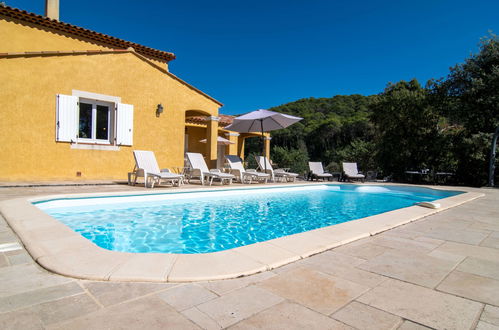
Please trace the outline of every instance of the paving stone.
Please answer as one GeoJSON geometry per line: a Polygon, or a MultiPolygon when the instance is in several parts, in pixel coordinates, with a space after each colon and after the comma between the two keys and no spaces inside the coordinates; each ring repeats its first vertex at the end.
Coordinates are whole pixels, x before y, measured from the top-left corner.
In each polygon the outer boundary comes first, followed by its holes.
{"type": "Polygon", "coordinates": [[[470,228],[484,230],[490,230],[494,231],[499,232],[499,222],[493,223],[489,223],[485,222],[475,221],[470,227],[470,228]]]}
{"type": "Polygon", "coordinates": [[[459,263],[465,259],[467,257],[465,256],[459,255],[442,251],[436,250],[434,250],[427,254],[429,255],[429,256],[454,262],[459,263]]]}
{"type": "Polygon", "coordinates": [[[453,271],[437,288],[437,290],[450,293],[467,298],[494,305],[499,306],[499,281],[497,280],[472,274],[457,271],[453,271]]]}
{"type": "Polygon", "coordinates": [[[434,215],[429,219],[419,221],[406,225],[405,229],[416,231],[421,233],[425,233],[441,229],[455,230],[458,229],[464,229],[468,227],[473,223],[473,219],[468,216],[460,214],[453,214],[444,211],[443,213],[438,214],[434,215]]]}
{"type": "Polygon", "coordinates": [[[0,268],[9,266],[8,260],[6,256],[2,253],[1,255],[0,253],[0,268]]]}
{"type": "Polygon", "coordinates": [[[489,237],[482,241],[480,245],[481,246],[488,247],[496,249],[499,249],[499,237],[489,236],[489,237]]]}
{"type": "Polygon", "coordinates": [[[312,269],[357,283],[369,287],[375,287],[386,279],[386,277],[349,266],[347,266],[344,264],[339,264],[333,261],[330,261],[326,258],[315,258],[305,258],[303,263],[311,265],[308,268],[312,269]]]}
{"type": "Polygon", "coordinates": [[[37,314],[44,324],[47,325],[64,321],[91,313],[100,309],[93,299],[86,294],[80,294],[78,295],[36,305],[28,308],[31,312],[37,314]]]}
{"type": "Polygon", "coordinates": [[[274,293],[303,305],[321,313],[328,315],[345,305],[369,289],[368,287],[343,279],[307,269],[303,268],[298,268],[269,279],[258,284],[260,286],[274,293]]]}
{"type": "Polygon", "coordinates": [[[373,244],[379,245],[391,248],[397,250],[402,250],[414,252],[427,253],[437,247],[436,245],[423,242],[414,241],[414,240],[396,237],[388,236],[383,237],[375,238],[372,243],[373,244]]]}
{"type": "Polygon", "coordinates": [[[12,312],[4,313],[0,313],[0,329],[5,330],[43,330],[44,328],[43,324],[41,320],[37,314],[28,310],[21,310],[12,312]]]}
{"type": "Polygon", "coordinates": [[[400,330],[423,330],[432,329],[430,328],[425,326],[409,321],[404,321],[404,323],[397,329],[400,330]]]}
{"type": "Polygon", "coordinates": [[[494,261],[499,260],[499,250],[491,248],[466,244],[451,242],[446,242],[437,248],[436,251],[440,251],[454,254],[459,255],[472,257],[494,261]]]}
{"type": "Polygon", "coordinates": [[[481,321],[479,321],[477,327],[474,329],[479,330],[499,330],[499,326],[494,325],[481,321]]]}
{"type": "Polygon", "coordinates": [[[306,258],[305,258],[289,264],[273,269],[272,270],[273,273],[277,274],[281,274],[289,271],[294,269],[301,268],[306,268],[310,267],[310,263],[307,263],[306,258]]]}
{"type": "Polygon", "coordinates": [[[275,273],[266,271],[268,272],[264,272],[252,275],[234,279],[221,280],[215,281],[203,282],[199,282],[199,284],[216,293],[219,295],[222,295],[234,290],[242,288],[247,286],[264,280],[272,277],[277,275],[275,273]]]}
{"type": "Polygon", "coordinates": [[[54,300],[73,295],[79,294],[83,292],[82,288],[75,282],[71,282],[51,287],[46,287],[36,290],[26,292],[22,292],[18,294],[5,297],[0,297],[0,313],[7,312],[41,303],[54,300]]]}
{"type": "Polygon", "coordinates": [[[187,284],[172,288],[168,290],[158,293],[158,298],[159,297],[177,310],[180,311],[187,309],[218,297],[217,295],[210,291],[198,285],[194,284],[187,284]]]}
{"type": "Polygon", "coordinates": [[[287,302],[283,302],[248,318],[231,327],[230,329],[271,329],[278,330],[285,329],[289,330],[316,329],[320,330],[325,329],[338,330],[342,329],[347,330],[352,328],[333,319],[294,303],[287,302]]]}
{"type": "Polygon", "coordinates": [[[366,261],[363,259],[339,253],[334,250],[323,252],[303,259],[303,261],[307,263],[310,262],[315,264],[326,263],[333,263],[337,265],[348,266],[352,267],[361,264],[366,261]]]}
{"type": "Polygon", "coordinates": [[[137,283],[129,282],[125,283],[109,282],[102,282],[82,281],[82,283],[87,290],[104,306],[108,306],[116,304],[135,298],[170,288],[177,284],[157,283],[137,283]]]}
{"type": "Polygon", "coordinates": [[[332,315],[332,317],[357,329],[374,330],[396,329],[402,322],[401,318],[392,314],[380,310],[358,302],[354,301],[332,315]]]}
{"type": "Polygon", "coordinates": [[[401,227],[393,229],[395,230],[391,230],[381,233],[383,234],[380,234],[381,237],[386,236],[392,236],[396,237],[409,239],[413,240],[422,235],[422,233],[418,231],[409,230],[405,228],[407,226],[403,226],[401,227]]]}
{"type": "Polygon", "coordinates": [[[442,281],[447,274],[456,266],[457,262],[432,257],[426,254],[414,252],[396,251],[390,251],[365,262],[357,267],[367,271],[413,283],[432,288],[442,281]]]}
{"type": "Polygon", "coordinates": [[[284,299],[274,294],[256,286],[249,286],[229,293],[223,296],[197,306],[198,309],[210,317],[223,327],[227,327],[234,324],[259,312],[283,301],[284,299]]]}
{"type": "MultiPolygon", "coordinates": [[[[13,265],[23,264],[30,263],[34,263],[34,262],[30,255],[24,250],[18,250],[20,251],[15,251],[17,253],[6,253],[8,259],[10,264],[13,265]]],[[[10,251],[13,252],[15,252],[14,251],[10,251]]]]}
{"type": "Polygon", "coordinates": [[[44,287],[48,287],[66,283],[74,280],[69,278],[55,275],[44,270],[34,264],[24,264],[0,268],[0,283],[3,283],[0,287],[0,297],[4,297],[39,289],[44,287]]]}
{"type": "Polygon", "coordinates": [[[375,257],[387,251],[391,250],[391,248],[372,244],[366,243],[361,245],[355,245],[349,244],[333,249],[335,251],[360,258],[365,259],[370,259],[375,257]]]}
{"type": "Polygon", "coordinates": [[[446,241],[444,240],[433,238],[423,236],[419,236],[419,237],[414,238],[415,241],[424,242],[431,244],[434,244],[436,247],[444,243],[446,241]]]}
{"type": "Polygon", "coordinates": [[[477,230],[473,230],[468,228],[460,229],[453,229],[446,227],[437,227],[430,231],[424,233],[424,236],[427,237],[450,241],[474,245],[478,245],[482,241],[489,235],[490,231],[477,230]]]}
{"type": "Polygon", "coordinates": [[[153,296],[152,296],[109,307],[87,315],[83,317],[78,318],[48,326],[47,329],[59,329],[64,330],[69,329],[73,330],[102,329],[145,329],[149,330],[162,329],[199,329],[199,327],[179,313],[167,304],[158,298],[153,296]]]}
{"type": "Polygon", "coordinates": [[[482,321],[495,325],[499,326],[499,307],[492,306],[490,305],[486,305],[484,309],[480,318],[482,321]]]}
{"type": "Polygon", "coordinates": [[[483,305],[479,303],[412,284],[390,279],[382,283],[357,299],[358,301],[426,326],[439,329],[470,329],[480,314],[483,305]]]}
{"type": "Polygon", "coordinates": [[[0,232],[0,244],[10,243],[19,241],[19,240],[15,234],[11,231],[10,230],[8,231],[4,231],[0,232]]]}
{"type": "Polygon", "coordinates": [[[494,279],[499,280],[499,261],[495,262],[489,260],[485,260],[471,257],[467,257],[462,263],[460,263],[456,270],[469,273],[486,277],[489,277],[494,279]]]}
{"type": "Polygon", "coordinates": [[[222,328],[217,322],[201,311],[195,307],[192,307],[192,308],[185,310],[181,312],[182,314],[183,315],[195,323],[203,329],[210,330],[215,330],[222,329],[222,328]]]}

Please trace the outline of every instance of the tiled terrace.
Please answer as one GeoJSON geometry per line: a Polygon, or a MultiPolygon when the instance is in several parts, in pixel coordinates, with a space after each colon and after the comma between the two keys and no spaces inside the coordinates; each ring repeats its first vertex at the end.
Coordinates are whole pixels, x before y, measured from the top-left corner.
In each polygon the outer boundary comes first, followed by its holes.
{"type": "MultiPolygon", "coordinates": [[[[325,329],[499,329],[499,189],[479,189],[486,196],[457,207],[369,238],[351,243],[270,271],[238,279],[184,284],[166,283],[118,283],[77,280],[50,273],[39,267],[22,248],[0,253],[0,329],[7,329],[218,329],[222,328],[325,329]]],[[[130,190],[128,186],[117,185],[88,186],[0,188],[0,199],[59,193],[106,192],[130,190]]],[[[5,250],[7,243],[15,243],[18,239],[5,222],[0,218],[0,246],[5,250]]]]}

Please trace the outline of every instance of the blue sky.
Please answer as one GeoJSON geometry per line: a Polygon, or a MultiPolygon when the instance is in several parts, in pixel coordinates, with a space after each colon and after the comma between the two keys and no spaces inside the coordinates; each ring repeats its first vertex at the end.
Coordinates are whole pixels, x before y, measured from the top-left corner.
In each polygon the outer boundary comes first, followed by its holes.
{"type": "MultiPolygon", "coordinates": [[[[60,0],[62,21],[176,54],[177,59],[170,63],[170,71],[224,103],[221,113],[235,114],[278,105],[306,97],[329,97],[339,94],[375,94],[381,92],[387,83],[416,78],[424,84],[428,79],[446,76],[449,68],[478,50],[479,39],[492,31],[499,35],[499,1],[426,0],[410,1],[316,1],[312,0],[262,1],[213,0],[209,1],[164,1],[92,0],[80,1],[60,0]]],[[[44,0],[4,0],[7,5],[39,14],[44,14],[44,0]]]]}

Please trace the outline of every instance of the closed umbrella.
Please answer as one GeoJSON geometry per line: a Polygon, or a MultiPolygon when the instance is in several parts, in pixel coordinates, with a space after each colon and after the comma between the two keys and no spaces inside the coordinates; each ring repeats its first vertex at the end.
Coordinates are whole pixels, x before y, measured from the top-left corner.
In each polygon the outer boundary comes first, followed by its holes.
{"type": "MultiPolygon", "coordinates": [[[[289,115],[267,110],[259,109],[235,118],[234,119],[232,124],[225,127],[228,130],[242,133],[255,132],[261,132],[263,140],[264,136],[264,132],[268,132],[280,129],[285,128],[303,119],[299,117],[289,115]]],[[[266,157],[264,151],[262,156],[266,157]]],[[[265,162],[265,168],[266,166],[266,160],[265,162]]]]}
{"type": "MultiPolygon", "coordinates": [[[[219,136],[217,138],[217,145],[227,145],[234,144],[236,143],[232,142],[229,140],[219,136]]],[[[207,143],[207,139],[203,139],[198,142],[204,143],[207,143]]]]}

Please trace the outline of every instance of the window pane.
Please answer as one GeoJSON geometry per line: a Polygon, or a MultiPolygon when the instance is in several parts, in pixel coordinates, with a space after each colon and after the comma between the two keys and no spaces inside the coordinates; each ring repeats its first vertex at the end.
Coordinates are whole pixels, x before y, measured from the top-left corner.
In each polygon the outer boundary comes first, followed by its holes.
{"type": "Polygon", "coordinates": [[[96,139],[103,139],[108,140],[108,131],[109,133],[108,123],[109,109],[107,106],[97,105],[97,109],[96,130],[96,139]]]}
{"type": "Polygon", "coordinates": [[[92,138],[91,133],[92,135],[92,105],[90,104],[80,102],[79,109],[79,137],[82,138],[88,138],[88,139],[92,138]]]}

